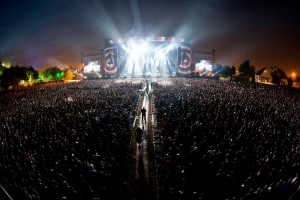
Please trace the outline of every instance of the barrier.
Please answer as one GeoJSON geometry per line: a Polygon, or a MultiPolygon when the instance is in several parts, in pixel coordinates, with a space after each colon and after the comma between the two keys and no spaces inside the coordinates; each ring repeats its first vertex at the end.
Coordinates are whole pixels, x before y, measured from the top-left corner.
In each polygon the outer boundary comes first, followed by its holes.
{"type": "Polygon", "coordinates": [[[1,190],[0,195],[1,199],[3,198],[1,197],[11,200],[13,200],[11,197],[2,185],[0,183],[0,192],[1,190]]]}

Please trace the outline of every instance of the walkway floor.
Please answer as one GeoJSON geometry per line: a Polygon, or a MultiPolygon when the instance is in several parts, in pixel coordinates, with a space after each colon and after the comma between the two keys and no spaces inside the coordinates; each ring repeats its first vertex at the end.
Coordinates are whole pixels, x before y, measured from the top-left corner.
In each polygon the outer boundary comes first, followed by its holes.
{"type": "Polygon", "coordinates": [[[136,122],[138,127],[140,127],[143,131],[142,142],[140,146],[136,143],[135,138],[132,141],[133,144],[131,149],[129,163],[128,170],[128,174],[125,179],[125,186],[128,193],[126,195],[128,196],[123,196],[124,199],[133,200],[157,200],[156,178],[155,174],[154,163],[153,138],[153,134],[151,133],[152,119],[151,111],[152,107],[151,104],[151,100],[146,93],[145,93],[141,107],[145,107],[147,111],[146,114],[146,122],[142,120],[142,114],[138,115],[136,122]]]}
{"type": "MultiPolygon", "coordinates": [[[[143,130],[142,142],[140,146],[136,143],[136,154],[135,159],[136,157],[135,166],[135,179],[138,185],[135,192],[136,194],[135,198],[136,200],[141,199],[148,199],[147,197],[149,190],[149,183],[148,176],[149,178],[148,163],[148,155],[147,151],[148,141],[148,122],[149,122],[148,118],[148,114],[146,112],[146,122],[142,121],[142,117],[140,114],[138,126],[143,130]]],[[[146,111],[149,112],[149,103],[148,99],[144,97],[142,107],[144,107],[148,110],[146,111]]]]}

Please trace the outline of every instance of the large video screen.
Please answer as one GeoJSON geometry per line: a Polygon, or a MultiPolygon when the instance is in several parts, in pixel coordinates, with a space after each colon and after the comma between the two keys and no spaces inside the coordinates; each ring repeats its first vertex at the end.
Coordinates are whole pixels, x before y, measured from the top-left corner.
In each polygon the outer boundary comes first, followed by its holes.
{"type": "Polygon", "coordinates": [[[195,64],[195,70],[202,71],[206,70],[208,71],[212,71],[212,65],[210,61],[204,60],[200,60],[199,62],[195,64]]]}
{"type": "Polygon", "coordinates": [[[84,71],[84,76],[87,78],[100,78],[101,76],[101,66],[99,62],[100,61],[91,61],[84,63],[84,68],[83,73],[84,71]]]}

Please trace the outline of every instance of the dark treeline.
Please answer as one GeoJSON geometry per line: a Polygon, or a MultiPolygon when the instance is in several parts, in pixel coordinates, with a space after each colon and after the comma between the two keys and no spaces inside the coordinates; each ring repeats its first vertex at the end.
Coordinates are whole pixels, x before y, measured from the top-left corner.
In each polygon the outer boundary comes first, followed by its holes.
{"type": "Polygon", "coordinates": [[[0,76],[1,86],[5,87],[18,85],[21,81],[29,81],[31,78],[31,80],[39,78],[38,77],[38,71],[36,71],[33,67],[29,66],[20,66],[16,65],[18,66],[12,66],[8,68],[1,66],[0,72],[1,70],[0,76]]]}

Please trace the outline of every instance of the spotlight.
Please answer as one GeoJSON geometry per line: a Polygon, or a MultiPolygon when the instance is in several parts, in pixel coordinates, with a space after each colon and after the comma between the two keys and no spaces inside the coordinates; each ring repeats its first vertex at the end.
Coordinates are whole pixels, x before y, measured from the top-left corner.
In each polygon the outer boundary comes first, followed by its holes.
{"type": "Polygon", "coordinates": [[[140,56],[146,54],[148,51],[148,46],[147,42],[137,43],[133,41],[128,45],[128,52],[130,55],[131,56],[140,56]]]}

